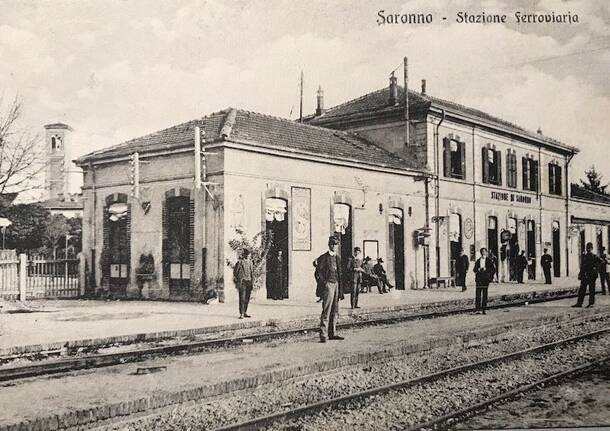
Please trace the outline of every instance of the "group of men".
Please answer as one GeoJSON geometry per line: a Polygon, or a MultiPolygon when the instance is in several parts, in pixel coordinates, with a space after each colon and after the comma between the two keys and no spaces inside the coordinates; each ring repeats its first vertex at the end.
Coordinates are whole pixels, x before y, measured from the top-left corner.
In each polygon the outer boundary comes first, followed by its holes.
{"type": "MultiPolygon", "coordinates": [[[[469,266],[469,259],[462,248],[459,256],[456,261],[455,274],[456,272],[456,286],[466,290],[466,276],[469,266]]],[[[529,263],[524,251],[521,251],[519,255],[514,260],[515,270],[514,271],[517,283],[522,285],[524,282],[524,272],[527,268],[529,263]]],[[[551,272],[553,260],[548,251],[548,249],[544,249],[544,253],[541,259],[541,267],[542,267],[545,279],[545,284],[552,284],[551,272]]],[[[490,280],[490,282],[496,280],[497,266],[497,262],[494,256],[492,254],[489,258],[494,265],[495,271],[490,280]]]]}
{"type": "Polygon", "coordinates": [[[595,303],[595,287],[596,281],[599,275],[602,291],[602,295],[607,295],[607,286],[609,282],[608,265],[608,257],[605,252],[605,247],[601,248],[599,256],[593,253],[593,244],[590,242],[586,244],[585,253],[582,257],[580,269],[578,276],[580,283],[577,302],[571,307],[582,307],[588,289],[588,303],[587,307],[593,307],[595,303]]]}

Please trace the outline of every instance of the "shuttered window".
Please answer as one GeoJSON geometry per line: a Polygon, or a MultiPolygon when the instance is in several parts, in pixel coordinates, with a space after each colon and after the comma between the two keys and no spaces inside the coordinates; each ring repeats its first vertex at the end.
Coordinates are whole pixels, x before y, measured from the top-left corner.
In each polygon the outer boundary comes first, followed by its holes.
{"type": "Polygon", "coordinates": [[[562,195],[562,169],[559,165],[550,163],[548,166],[549,182],[549,193],[556,195],[562,195]]]}
{"type": "Polygon", "coordinates": [[[538,192],[538,161],[526,157],[522,157],[523,179],[523,190],[538,192]]]}
{"type": "Polygon", "coordinates": [[[482,160],[483,182],[489,184],[498,185],[502,186],[502,163],[501,152],[493,148],[483,147],[482,150],[482,160]]]}
{"type": "Polygon", "coordinates": [[[507,149],[506,159],[507,169],[507,186],[511,188],[517,188],[517,158],[515,152],[507,149]]]}
{"type": "Polygon", "coordinates": [[[465,143],[453,139],[445,138],[443,141],[443,166],[444,176],[450,178],[465,179],[466,175],[465,150],[465,143]]]}

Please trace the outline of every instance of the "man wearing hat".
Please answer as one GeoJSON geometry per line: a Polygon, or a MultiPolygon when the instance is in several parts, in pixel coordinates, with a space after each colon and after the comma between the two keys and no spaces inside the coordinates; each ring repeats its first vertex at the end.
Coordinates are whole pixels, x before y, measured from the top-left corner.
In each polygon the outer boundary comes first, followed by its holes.
{"type": "Polygon", "coordinates": [[[352,282],[350,294],[351,308],[360,308],[358,305],[358,300],[362,282],[362,275],[364,271],[362,267],[363,261],[360,255],[361,250],[358,246],[354,248],[354,253],[351,257],[348,263],[348,270],[352,277],[351,282],[352,282]]]}
{"type": "Polygon", "coordinates": [[[393,285],[388,281],[386,272],[382,264],[384,263],[383,258],[378,258],[377,263],[373,268],[373,272],[378,280],[378,285],[379,293],[387,293],[389,290],[385,287],[393,288],[393,285]]]}
{"type": "Polygon", "coordinates": [[[327,339],[334,340],[343,340],[344,338],[336,335],[336,321],[338,314],[338,303],[340,295],[341,277],[341,265],[340,258],[336,252],[338,241],[336,237],[330,236],[328,243],[328,251],[317,258],[316,277],[320,286],[320,290],[322,301],[322,309],[320,323],[320,342],[325,343],[327,339]]]}

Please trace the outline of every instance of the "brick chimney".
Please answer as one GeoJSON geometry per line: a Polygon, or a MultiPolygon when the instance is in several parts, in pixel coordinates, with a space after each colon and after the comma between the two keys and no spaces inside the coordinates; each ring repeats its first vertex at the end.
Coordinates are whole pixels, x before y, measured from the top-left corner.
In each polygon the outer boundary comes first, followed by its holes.
{"type": "Polygon", "coordinates": [[[324,93],[320,85],[318,90],[317,91],[317,103],[316,114],[314,115],[318,116],[322,115],[325,111],[324,106],[324,93]]]}
{"type": "Polygon", "coordinates": [[[426,95],[426,79],[422,79],[421,82],[421,93],[422,95],[426,95]]]}
{"type": "Polygon", "coordinates": [[[398,102],[398,94],[397,79],[394,75],[393,71],[390,77],[389,92],[389,99],[388,101],[389,105],[393,106],[397,104],[398,102]]]}

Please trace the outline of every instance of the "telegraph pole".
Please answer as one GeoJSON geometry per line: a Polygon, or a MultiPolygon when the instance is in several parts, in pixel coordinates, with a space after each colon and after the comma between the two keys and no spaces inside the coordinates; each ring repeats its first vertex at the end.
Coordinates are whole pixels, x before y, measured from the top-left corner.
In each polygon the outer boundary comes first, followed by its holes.
{"type": "Polygon", "coordinates": [[[404,100],[405,106],[404,111],[406,126],[406,146],[410,145],[409,139],[410,135],[409,106],[408,83],[408,61],[406,55],[404,58],[404,63],[403,67],[404,71],[403,75],[404,81],[404,100]]]}

